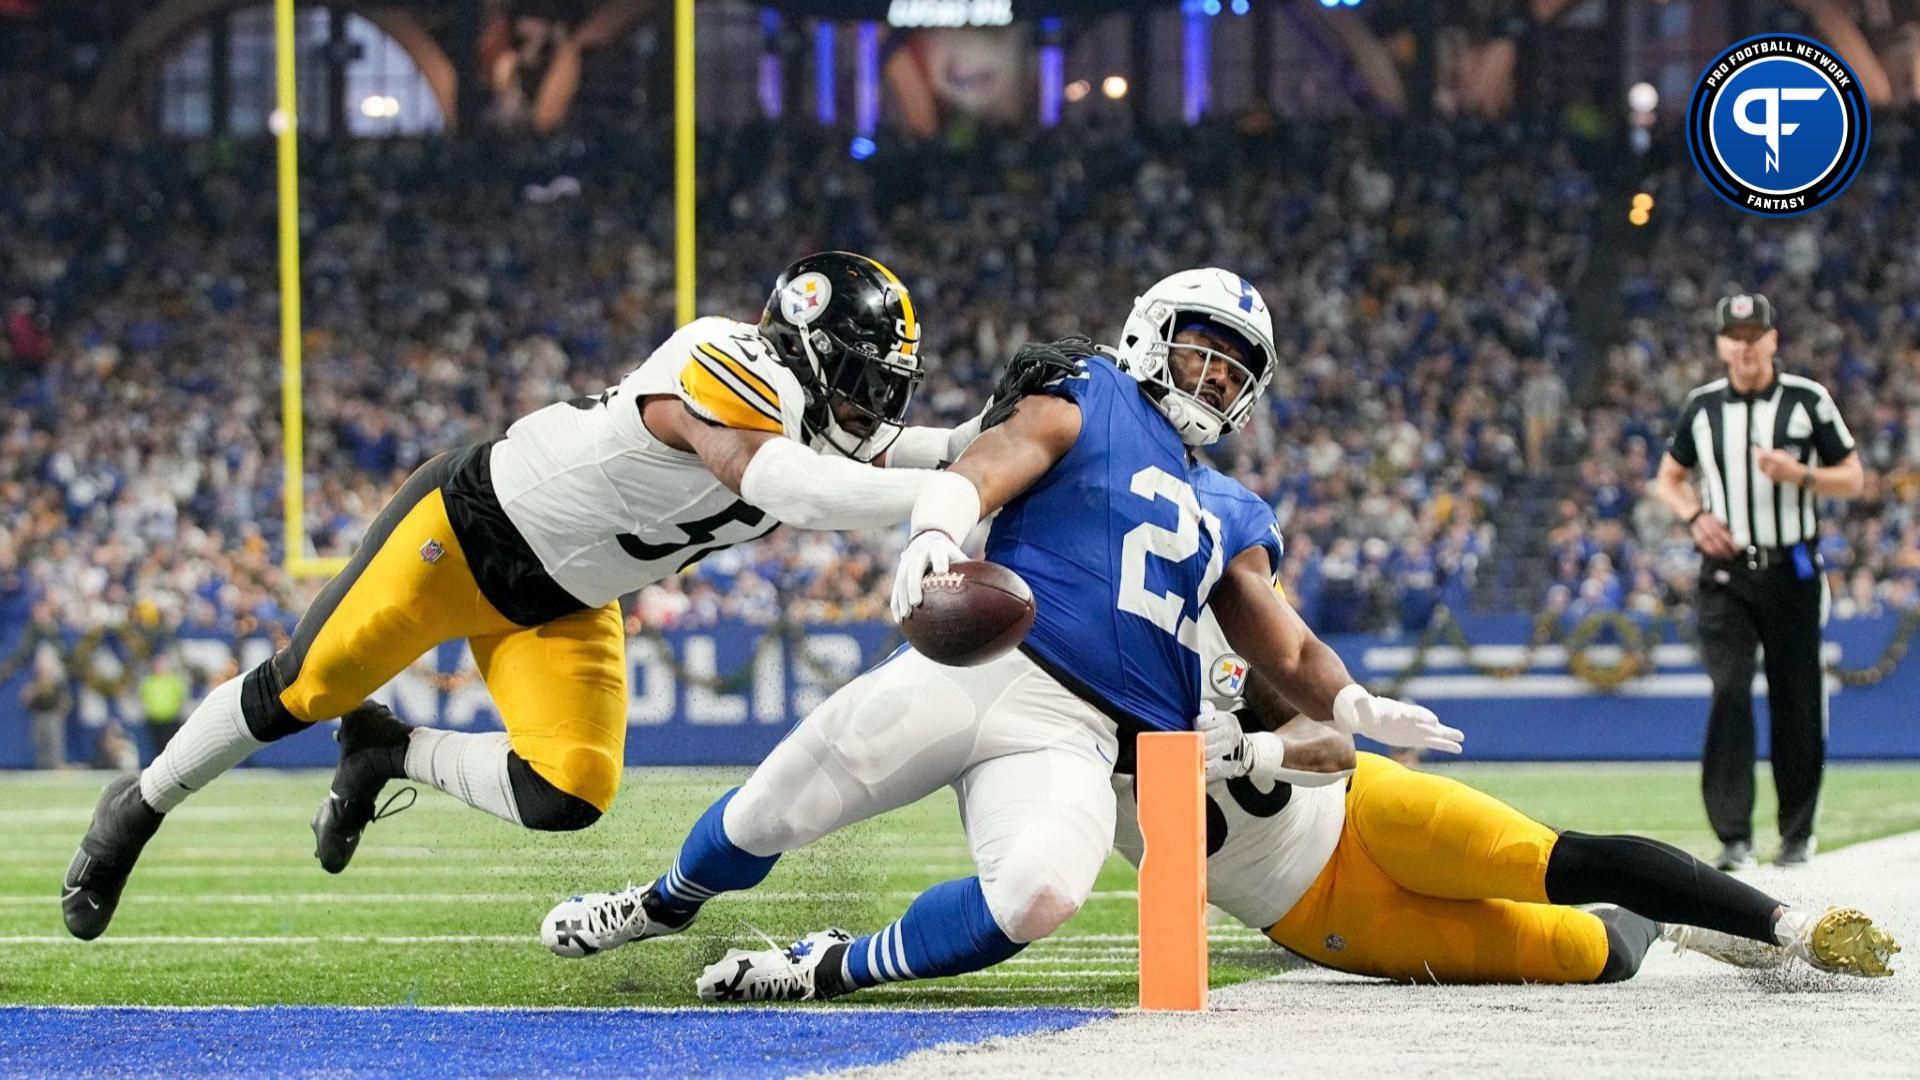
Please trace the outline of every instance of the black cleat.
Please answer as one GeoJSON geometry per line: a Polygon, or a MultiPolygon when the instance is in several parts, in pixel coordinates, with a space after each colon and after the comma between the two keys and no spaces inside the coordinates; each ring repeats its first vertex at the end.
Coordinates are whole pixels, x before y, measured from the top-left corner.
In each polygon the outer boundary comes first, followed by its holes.
{"type": "Polygon", "coordinates": [[[96,939],[108,928],[129,876],[145,844],[155,834],[164,816],[148,807],[141,796],[138,775],[128,775],[113,779],[100,797],[88,829],[64,876],[61,899],[64,922],[71,935],[82,940],[96,939]]]}
{"type": "Polygon", "coordinates": [[[376,801],[386,781],[404,776],[404,758],[411,731],[383,705],[367,701],[345,715],[335,736],[342,750],[327,799],[322,803],[311,822],[316,841],[315,855],[327,872],[336,874],[346,869],[368,824],[413,805],[411,800],[395,809],[393,804],[402,796],[412,796],[415,789],[407,788],[376,810],[376,801]]]}

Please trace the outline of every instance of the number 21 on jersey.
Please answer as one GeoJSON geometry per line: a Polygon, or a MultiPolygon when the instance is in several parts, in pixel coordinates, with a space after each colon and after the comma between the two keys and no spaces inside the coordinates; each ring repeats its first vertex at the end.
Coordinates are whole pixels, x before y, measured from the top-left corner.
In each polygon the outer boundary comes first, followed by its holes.
{"type": "Polygon", "coordinates": [[[1142,617],[1176,638],[1185,647],[1198,653],[1198,625],[1194,616],[1186,614],[1187,599],[1174,591],[1155,593],[1145,585],[1149,557],[1179,564],[1198,555],[1203,528],[1210,542],[1208,559],[1199,588],[1193,599],[1196,612],[1223,574],[1223,548],[1219,517],[1201,508],[1191,485],[1154,465],[1136,472],[1130,479],[1130,493],[1145,499],[1169,501],[1177,508],[1178,520],[1173,530],[1154,523],[1141,523],[1123,537],[1121,576],[1117,605],[1119,610],[1142,617]]]}

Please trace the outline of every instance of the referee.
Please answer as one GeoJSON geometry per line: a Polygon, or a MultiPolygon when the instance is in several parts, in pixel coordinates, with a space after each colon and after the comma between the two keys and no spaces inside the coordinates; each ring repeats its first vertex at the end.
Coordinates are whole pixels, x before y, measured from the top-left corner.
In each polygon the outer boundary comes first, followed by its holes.
{"type": "Polygon", "coordinates": [[[1852,437],[1825,387],[1810,379],[1776,371],[1777,332],[1771,303],[1760,294],[1737,294],[1721,299],[1715,307],[1716,347],[1728,375],[1690,392],[1656,479],[1656,493],[1688,526],[1702,556],[1698,617],[1700,645],[1713,689],[1703,760],[1703,790],[1709,821],[1724,846],[1717,866],[1729,871],[1752,866],[1755,741],[1752,696],[1756,645],[1763,649],[1771,709],[1771,758],[1779,807],[1780,865],[1804,864],[1811,857],[1825,754],[1826,702],[1820,646],[1828,596],[1816,546],[1818,496],[1851,497],[1860,494],[1865,479],[1852,437]],[[1699,470],[1699,494],[1690,477],[1699,470]]]}

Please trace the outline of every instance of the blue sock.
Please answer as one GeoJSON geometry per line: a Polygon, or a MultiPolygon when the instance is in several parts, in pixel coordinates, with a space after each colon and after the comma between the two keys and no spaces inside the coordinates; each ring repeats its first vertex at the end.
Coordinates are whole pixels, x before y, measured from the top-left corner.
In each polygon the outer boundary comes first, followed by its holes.
{"type": "Polygon", "coordinates": [[[844,954],[843,980],[848,990],[889,982],[959,975],[990,967],[1020,952],[1026,945],[1014,942],[1003,933],[990,912],[978,876],[938,884],[915,899],[903,916],[880,932],[855,939],[844,954]]]}
{"type": "Polygon", "coordinates": [[[778,859],[778,855],[756,856],[738,847],[727,838],[723,824],[724,810],[739,788],[727,792],[703,814],[690,831],[672,868],[652,885],[660,906],[670,915],[691,917],[706,902],[721,892],[752,888],[764,880],[778,859]]]}

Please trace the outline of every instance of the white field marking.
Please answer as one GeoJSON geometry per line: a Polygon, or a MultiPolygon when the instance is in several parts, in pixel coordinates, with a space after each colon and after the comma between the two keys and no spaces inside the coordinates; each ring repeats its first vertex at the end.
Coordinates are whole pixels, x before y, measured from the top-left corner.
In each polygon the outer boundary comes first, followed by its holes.
{"type": "MultiPolygon", "coordinates": [[[[531,892],[445,893],[277,893],[165,895],[142,898],[141,905],[172,906],[211,904],[247,905],[360,903],[379,904],[407,904],[506,903],[524,901],[552,902],[550,898],[531,892]]],[[[765,902],[788,903],[818,901],[841,903],[880,899],[912,899],[921,894],[910,889],[883,893],[853,891],[752,892],[745,895],[765,902]]],[[[52,902],[48,895],[36,894],[0,895],[0,908],[35,907],[52,902]]],[[[1091,894],[1089,901],[1115,901],[1136,899],[1136,893],[1091,894]]]]}
{"type": "Polygon", "coordinates": [[[950,977],[962,979],[1021,979],[1090,978],[1108,979],[1119,978],[1138,978],[1138,965],[1122,965],[1102,968],[1059,969],[1040,971],[1004,971],[994,968],[950,977]]]}
{"type": "MultiPolygon", "coordinates": [[[[181,945],[245,947],[267,945],[349,944],[426,945],[439,944],[536,944],[534,933],[506,935],[377,935],[355,934],[312,935],[154,935],[106,936],[88,944],[66,935],[28,935],[0,936],[0,944],[81,946],[86,945],[181,945]]],[[[1067,946],[1060,951],[1073,953],[1057,958],[1061,961],[1074,961],[1087,953],[1070,947],[1079,943],[1130,943],[1138,940],[1134,935],[1089,934],[1054,937],[1035,947],[1067,946]]],[[[763,942],[759,936],[751,934],[680,934],[679,940],[695,942],[763,942]]],[[[1209,938],[1209,945],[1263,944],[1267,939],[1216,935],[1209,938]]],[[[800,935],[769,933],[776,941],[800,935]]],[[[1117,954],[1133,955],[1133,950],[1113,950],[1117,954]]]]}
{"type": "Polygon", "coordinates": [[[104,945],[140,946],[272,946],[338,944],[402,945],[489,944],[537,945],[537,938],[530,934],[520,935],[417,935],[405,936],[345,935],[226,936],[158,935],[118,937],[107,936],[87,943],[64,935],[25,935],[0,937],[0,945],[67,945],[93,947],[104,945]]]}
{"type": "MultiPolygon", "coordinates": [[[[1008,986],[933,985],[919,983],[881,985],[861,990],[860,994],[915,994],[936,996],[946,994],[987,993],[1004,994],[1010,993],[1031,994],[1083,994],[1091,987],[1087,984],[1061,985],[1054,983],[1008,986]]],[[[941,1006],[942,1009],[967,1008],[962,1006],[941,1006]]],[[[1033,1006],[1016,1006],[1008,1008],[1029,1009],[1033,1006]]],[[[862,1010],[861,1015],[868,1015],[867,1010],[862,1010]]]]}
{"type": "MultiPolygon", "coordinates": [[[[231,1013],[262,1013],[266,1011],[322,1011],[326,1013],[564,1013],[578,1013],[595,1017],[648,1017],[686,1013],[712,1013],[715,1005],[0,1005],[0,1013],[31,1010],[37,1013],[231,1013]]],[[[779,1005],[727,1005],[727,1013],[847,1013],[846,1005],[829,1005],[823,1001],[788,1001],[779,1005]]],[[[1034,1005],[951,1005],[946,1013],[1030,1013],[1034,1005]]],[[[926,1017],[926,1009],[855,1009],[863,1017],[926,1017]]],[[[1096,1007],[1066,1007],[1066,1011],[1102,1018],[1115,1010],[1096,1007]]],[[[944,990],[939,986],[900,986],[894,990],[944,990]]],[[[869,990],[888,990],[883,985],[869,990]]]]}

